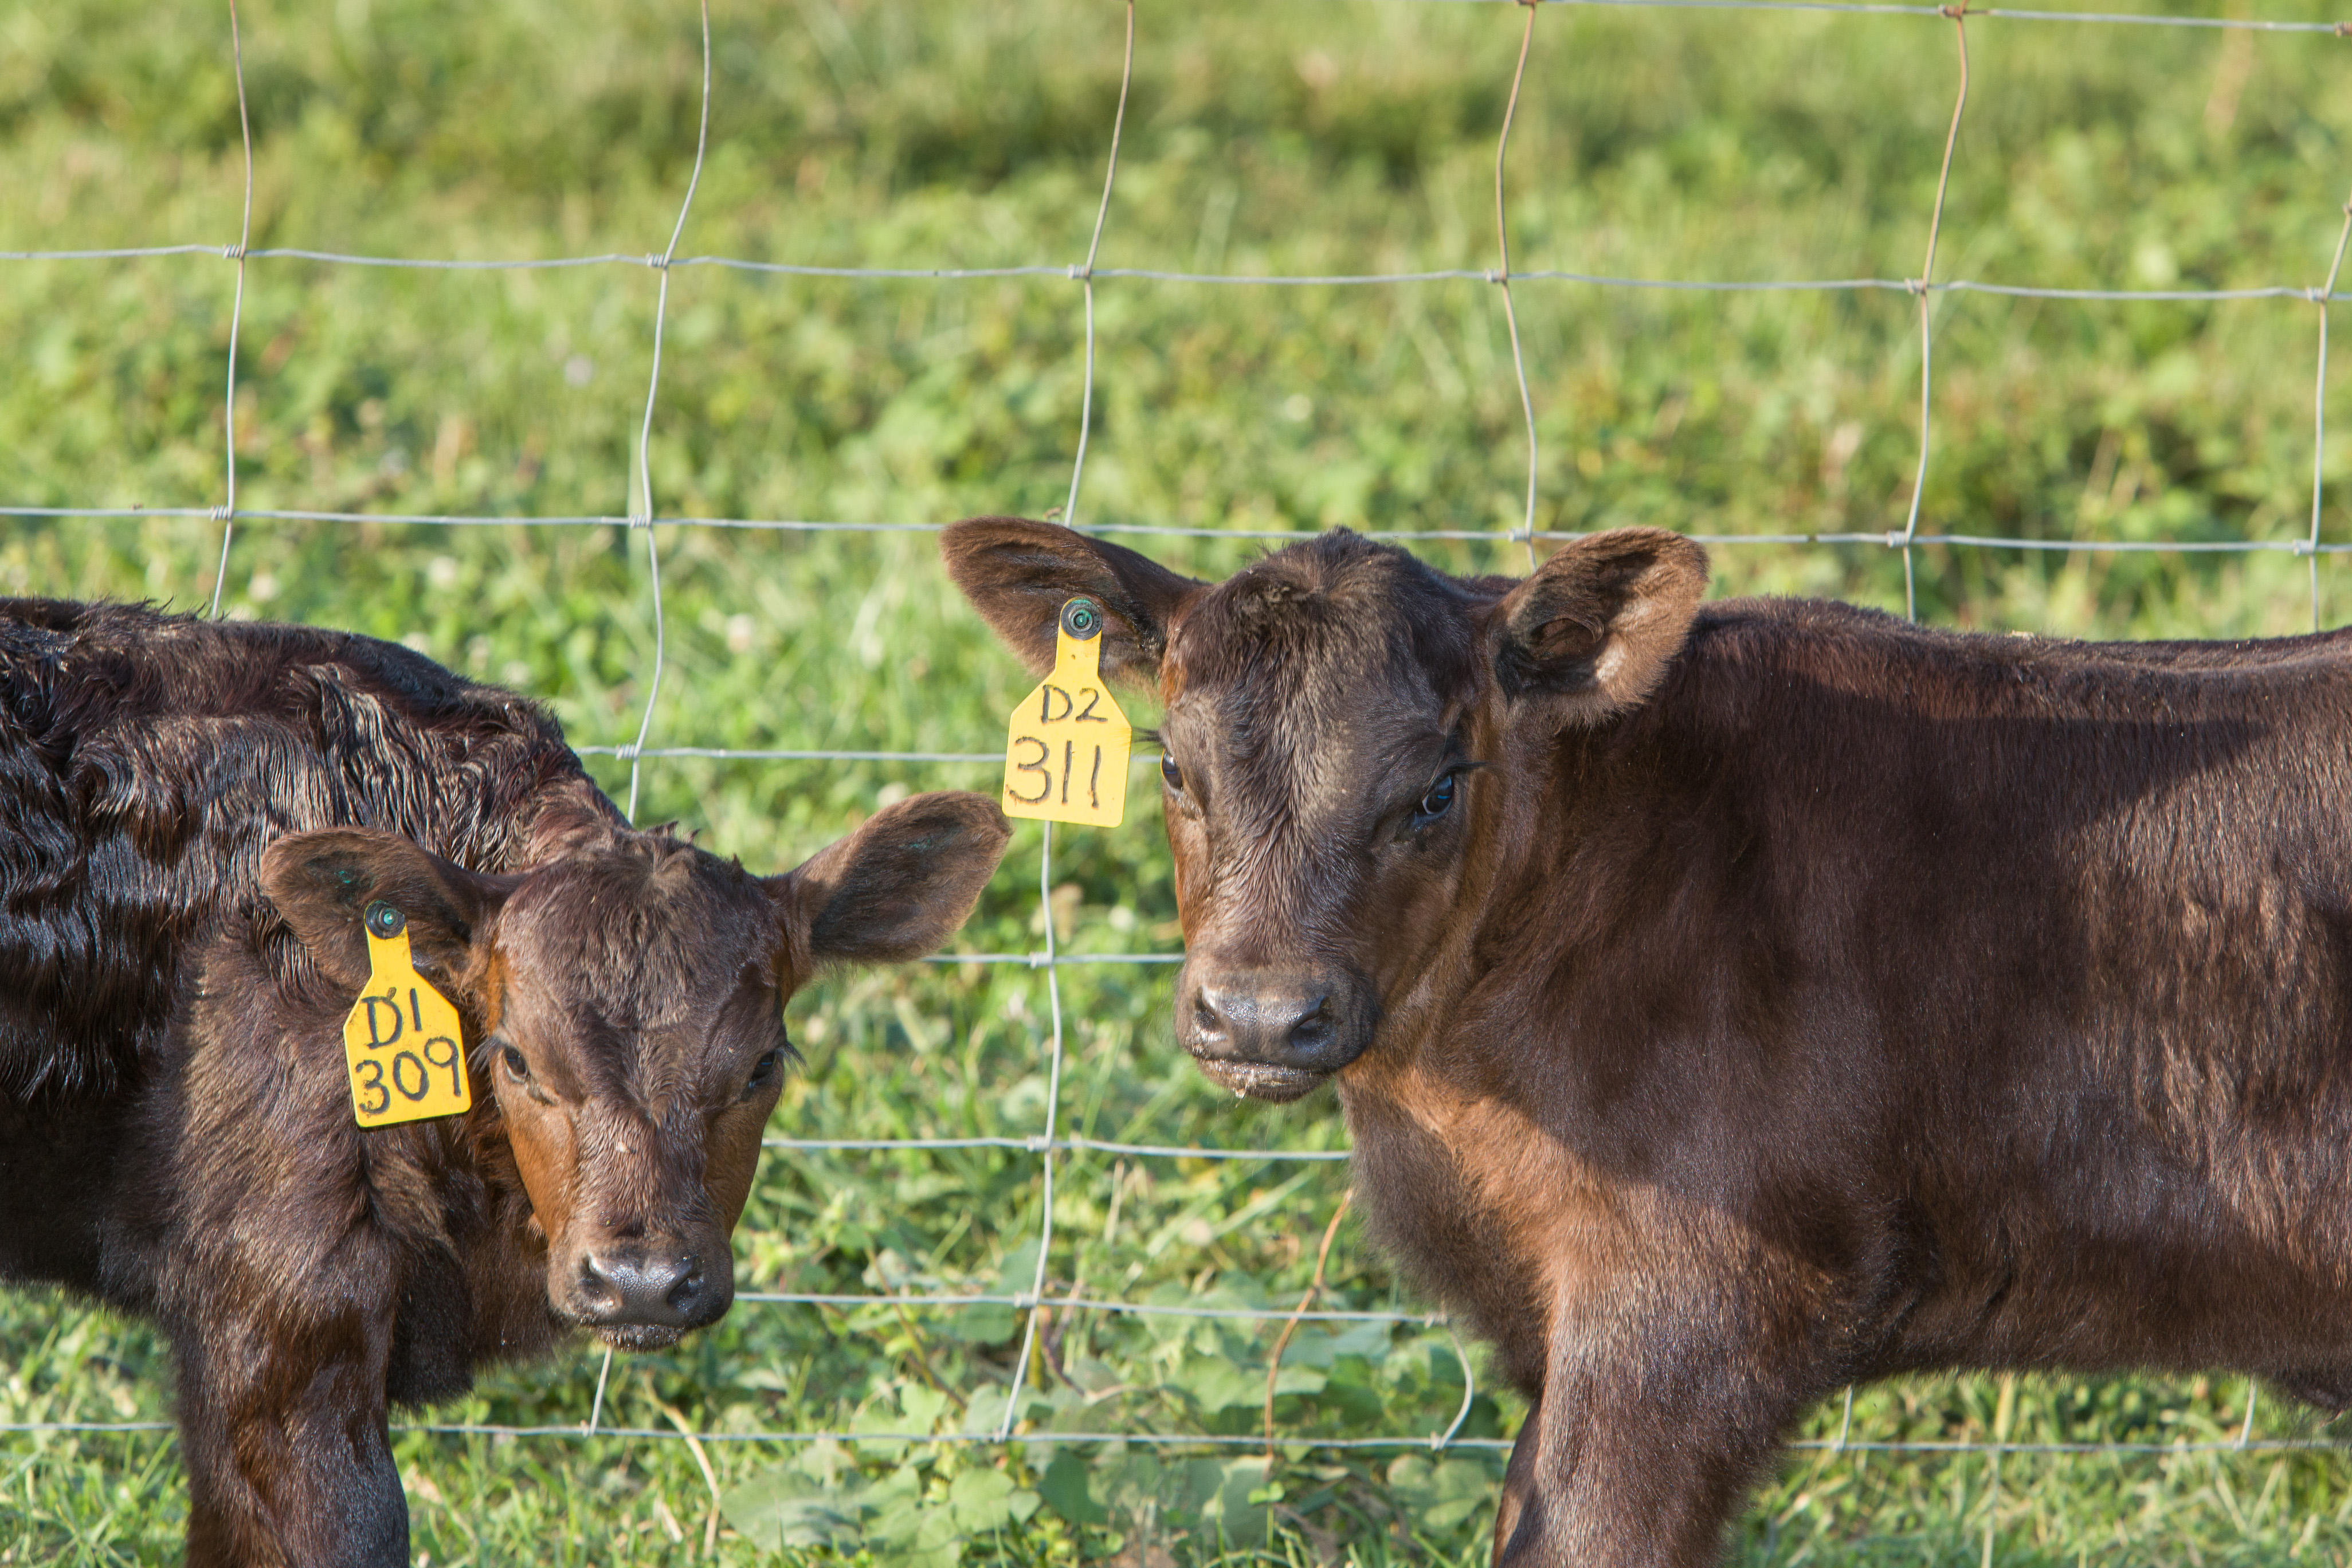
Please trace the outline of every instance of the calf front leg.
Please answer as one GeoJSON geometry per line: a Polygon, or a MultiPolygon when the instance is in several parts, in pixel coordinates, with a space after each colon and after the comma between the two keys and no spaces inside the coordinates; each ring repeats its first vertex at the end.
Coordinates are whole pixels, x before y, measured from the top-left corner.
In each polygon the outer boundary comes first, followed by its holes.
{"type": "Polygon", "coordinates": [[[192,1326],[176,1337],[180,1362],[180,1421],[192,1498],[186,1562],[193,1568],[305,1568],[328,1564],[388,1568],[408,1563],[408,1522],[404,1499],[389,1446],[384,1381],[391,1334],[390,1305],[348,1300],[325,1305],[307,1301],[299,1313],[262,1315],[192,1326]]]}
{"type": "Polygon", "coordinates": [[[1536,1465],[1540,1449],[1542,1402],[1540,1393],[1531,1404],[1511,1451],[1501,1495],[1490,1563],[1499,1568],[1534,1488],[1536,1465]]]}
{"type": "Polygon", "coordinates": [[[1560,1326],[1543,1388],[1515,1446],[1505,1484],[1493,1562],[1502,1568],[1702,1568],[1718,1559],[1722,1531],[1811,1387],[1799,1342],[1749,1321],[1734,1325],[1706,1306],[1720,1304],[1721,1281],[1675,1289],[1646,1286],[1570,1313],[1560,1326]],[[1689,1300],[1696,1310],[1677,1310],[1667,1299],[1689,1300]]]}
{"type": "Polygon", "coordinates": [[[420,1132],[398,1127],[363,1135],[353,1121],[340,1027],[349,995],[307,997],[278,984],[256,939],[237,935],[205,949],[193,1003],[173,1029],[176,1062],[158,1081],[135,1160],[141,1193],[110,1246],[122,1270],[152,1278],[155,1312],[172,1340],[179,1367],[179,1417],[191,1499],[187,1562],[201,1568],[405,1564],[408,1519],[386,1428],[387,1376],[411,1237],[436,1235],[440,1185],[420,1132]]]}

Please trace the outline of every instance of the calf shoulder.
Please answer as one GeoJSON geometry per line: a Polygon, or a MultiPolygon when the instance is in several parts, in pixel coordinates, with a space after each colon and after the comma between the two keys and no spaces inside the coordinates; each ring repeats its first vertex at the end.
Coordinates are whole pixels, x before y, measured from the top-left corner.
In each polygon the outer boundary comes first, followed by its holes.
{"type": "MultiPolygon", "coordinates": [[[[265,1338],[244,1352],[299,1366],[306,1331],[319,1321],[352,1311],[384,1325],[383,1395],[397,1404],[428,1403],[463,1392],[479,1363],[543,1352],[559,1332],[545,1302],[543,1250],[486,1078],[476,1072],[475,1108],[463,1115],[362,1131],[354,1121],[340,1037],[350,1000],[308,976],[279,979],[273,933],[249,926],[241,940],[217,940],[204,952],[191,995],[131,1120],[106,1244],[103,1293],[121,1306],[153,1313],[178,1337],[216,1335],[232,1322],[265,1338]]],[[[463,1018],[468,1039],[481,1039],[480,1019],[463,1018]]]]}

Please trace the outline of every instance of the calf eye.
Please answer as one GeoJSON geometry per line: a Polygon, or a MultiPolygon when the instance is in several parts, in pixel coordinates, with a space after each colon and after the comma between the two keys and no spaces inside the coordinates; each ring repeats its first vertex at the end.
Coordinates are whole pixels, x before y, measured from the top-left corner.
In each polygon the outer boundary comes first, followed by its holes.
{"type": "Polygon", "coordinates": [[[502,1058],[509,1073],[519,1080],[527,1079],[530,1077],[528,1062],[521,1053],[510,1044],[503,1048],[502,1058]]]}
{"type": "Polygon", "coordinates": [[[1450,773],[1438,779],[1414,808],[1412,827],[1416,830],[1425,827],[1445,815],[1454,803],[1458,775],[1450,773]]]}
{"type": "Polygon", "coordinates": [[[1182,772],[1171,756],[1163,752],[1160,765],[1163,780],[1171,790],[1181,791],[1183,784],[1182,772]]]}

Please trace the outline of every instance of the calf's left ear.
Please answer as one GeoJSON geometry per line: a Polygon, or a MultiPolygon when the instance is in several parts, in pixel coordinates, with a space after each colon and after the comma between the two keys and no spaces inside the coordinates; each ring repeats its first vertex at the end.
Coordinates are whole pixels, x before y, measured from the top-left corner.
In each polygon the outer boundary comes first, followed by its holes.
{"type": "Polygon", "coordinates": [[[1706,587],[1708,569],[1705,550],[1681,535],[1654,528],[1627,528],[1593,535],[1562,548],[1500,601],[1495,663],[1499,684],[1510,699],[1544,693],[1565,700],[1570,719],[1591,723],[1628,710],[1647,697],[1682,647],[1706,587]]]}
{"type": "Polygon", "coordinates": [[[292,835],[271,845],[261,859],[259,884],[327,979],[353,990],[365,986],[371,969],[362,917],[372,902],[387,902],[403,915],[418,967],[449,973],[462,967],[478,930],[503,901],[519,879],[481,875],[447,861],[401,836],[370,829],[335,828],[292,835]]]}
{"type": "Polygon", "coordinates": [[[1010,827],[994,801],[971,792],[939,792],[914,796],[880,810],[853,834],[819,852],[794,870],[766,880],[782,912],[793,952],[812,966],[845,962],[887,963],[916,959],[935,952],[962,925],[1003,856],[1010,827]]]}

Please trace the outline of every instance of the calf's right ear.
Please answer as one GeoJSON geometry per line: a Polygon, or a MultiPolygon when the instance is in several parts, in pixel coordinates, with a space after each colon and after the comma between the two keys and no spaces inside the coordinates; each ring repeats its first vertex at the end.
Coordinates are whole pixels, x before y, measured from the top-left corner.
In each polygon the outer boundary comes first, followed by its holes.
{"type": "Polygon", "coordinates": [[[501,904],[520,879],[473,873],[400,836],[371,829],[337,828],[294,834],[271,845],[261,859],[259,885],[327,979],[354,992],[364,986],[372,973],[362,918],[372,902],[388,903],[404,917],[413,956],[421,970],[451,974],[463,967],[478,930],[501,904]]]}
{"type": "Polygon", "coordinates": [[[1134,552],[1055,524],[987,516],[957,522],[942,531],[941,552],[948,574],[997,634],[1040,676],[1053,668],[1060,613],[1066,599],[1079,595],[1092,598],[1105,613],[1100,668],[1108,678],[1148,684],[1156,681],[1170,627],[1185,599],[1205,587],[1134,552]]]}
{"type": "Polygon", "coordinates": [[[1635,707],[1654,689],[1682,647],[1706,587],[1708,569],[1705,550],[1679,534],[1654,528],[1626,528],[1592,535],[1562,548],[1500,601],[1495,668],[1504,693],[1514,700],[1542,694],[1561,700],[1571,721],[1593,722],[1635,707]]]}

